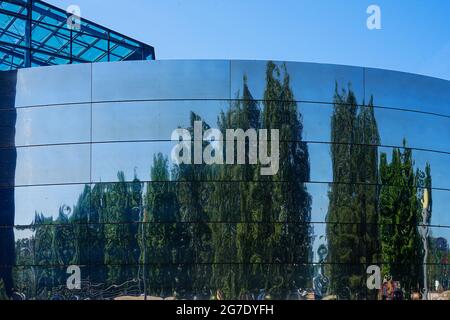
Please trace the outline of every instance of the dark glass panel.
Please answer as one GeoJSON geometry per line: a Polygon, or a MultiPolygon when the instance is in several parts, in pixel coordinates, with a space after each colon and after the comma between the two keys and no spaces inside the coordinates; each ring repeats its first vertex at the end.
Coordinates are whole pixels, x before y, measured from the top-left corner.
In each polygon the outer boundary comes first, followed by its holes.
{"type": "Polygon", "coordinates": [[[3,74],[6,71],[19,69],[24,67],[24,62],[25,56],[27,51],[18,47],[12,46],[2,45],[0,48],[0,70],[3,74]]]}

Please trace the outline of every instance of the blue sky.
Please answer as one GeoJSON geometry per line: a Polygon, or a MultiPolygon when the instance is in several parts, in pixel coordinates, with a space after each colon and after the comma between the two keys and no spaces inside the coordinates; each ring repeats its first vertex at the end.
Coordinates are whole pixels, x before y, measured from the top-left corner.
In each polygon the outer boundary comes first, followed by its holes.
{"type": "Polygon", "coordinates": [[[283,0],[109,0],[46,0],[64,9],[73,3],[80,6],[84,17],[142,41],[155,46],[158,59],[244,59],[301,61],[365,66],[403,71],[450,79],[450,1],[443,0],[283,0]],[[382,30],[369,31],[366,27],[366,8],[373,3],[379,5],[382,13],[382,30]]]}

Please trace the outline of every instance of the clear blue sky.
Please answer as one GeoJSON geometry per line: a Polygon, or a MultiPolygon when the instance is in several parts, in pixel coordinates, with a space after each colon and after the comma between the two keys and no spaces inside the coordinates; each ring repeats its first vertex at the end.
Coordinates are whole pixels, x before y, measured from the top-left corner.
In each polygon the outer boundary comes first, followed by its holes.
{"type": "Polygon", "coordinates": [[[233,59],[282,60],[329,63],[376,67],[403,71],[450,79],[450,1],[445,0],[245,0],[46,0],[64,9],[72,3],[80,6],[84,17],[142,41],[155,46],[158,59],[233,59]],[[369,31],[366,27],[366,8],[372,4],[380,5],[382,12],[382,30],[369,31]]]}

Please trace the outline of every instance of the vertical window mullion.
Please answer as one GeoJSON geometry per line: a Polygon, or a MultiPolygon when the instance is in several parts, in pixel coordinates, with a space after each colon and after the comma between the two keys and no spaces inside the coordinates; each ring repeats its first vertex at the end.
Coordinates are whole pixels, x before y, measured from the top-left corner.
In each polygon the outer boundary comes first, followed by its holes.
{"type": "Polygon", "coordinates": [[[27,4],[26,5],[27,11],[27,15],[25,31],[25,45],[26,47],[24,61],[24,67],[31,67],[32,53],[32,25],[31,27],[32,22],[33,2],[33,0],[28,0],[27,4]]]}
{"type": "Polygon", "coordinates": [[[108,42],[107,46],[108,46],[107,48],[108,62],[112,61],[111,60],[110,54],[111,50],[111,36],[109,31],[108,33],[108,42]]]}

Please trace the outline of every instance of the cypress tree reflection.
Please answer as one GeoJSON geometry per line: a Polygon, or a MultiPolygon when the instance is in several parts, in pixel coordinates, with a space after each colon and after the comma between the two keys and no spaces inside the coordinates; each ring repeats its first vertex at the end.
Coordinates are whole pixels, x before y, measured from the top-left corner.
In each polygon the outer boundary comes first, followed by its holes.
{"type": "Polygon", "coordinates": [[[333,169],[333,183],[330,188],[329,197],[330,201],[327,219],[327,235],[329,248],[328,261],[330,262],[329,271],[332,289],[343,299],[355,299],[365,298],[366,294],[365,285],[366,267],[377,260],[376,256],[379,248],[378,239],[378,189],[376,185],[378,181],[378,150],[376,146],[380,144],[380,139],[377,125],[373,109],[373,97],[367,106],[359,107],[354,94],[351,89],[339,93],[336,85],[334,100],[334,110],[331,121],[331,153],[333,169]],[[374,186],[361,185],[360,183],[369,184],[374,186]]]}
{"type": "MultiPolygon", "coordinates": [[[[380,151],[381,139],[373,99],[360,106],[351,87],[341,92],[336,85],[331,118],[331,168],[322,168],[324,162],[311,162],[318,143],[305,143],[304,138],[315,120],[304,119],[308,108],[295,101],[293,80],[286,65],[269,62],[266,66],[262,101],[255,99],[252,78],[242,75],[242,86],[230,103],[218,116],[216,125],[222,133],[229,129],[280,129],[280,166],[277,176],[260,176],[261,165],[170,165],[169,154],[149,148],[148,171],[151,182],[144,182],[145,177],[133,173],[129,166],[117,166],[117,183],[96,183],[76,190],[75,204],[59,203],[54,212],[36,212],[31,228],[15,229],[27,233],[27,237],[18,237],[16,241],[16,256],[18,267],[14,274],[15,287],[29,298],[49,299],[61,296],[68,298],[75,294],[84,298],[107,299],[125,295],[138,296],[145,292],[151,296],[196,299],[244,299],[269,298],[282,299],[299,298],[303,289],[314,290],[322,297],[335,295],[340,299],[375,299],[377,292],[366,289],[367,267],[373,264],[382,266],[383,276],[389,274],[409,292],[421,290],[423,249],[417,230],[420,219],[421,190],[428,189],[431,197],[431,167],[427,166],[424,172],[416,171],[412,151],[407,148],[395,148],[391,159],[380,151]],[[67,265],[82,266],[82,290],[70,293],[65,287],[67,265]],[[317,170],[333,172],[331,181],[311,181],[311,165],[317,170]],[[317,205],[321,195],[314,186],[315,182],[329,188],[325,205],[317,205]],[[313,203],[328,212],[324,219],[317,212],[316,231],[311,221],[313,203]],[[324,243],[318,248],[315,238],[320,236],[324,243]],[[319,260],[314,259],[313,251],[319,252],[319,260]],[[320,232],[322,221],[326,227],[320,232]]],[[[209,109],[178,119],[192,134],[195,121],[203,121],[203,132],[214,125],[209,109]]],[[[437,239],[431,238],[428,262],[441,263],[447,253],[438,248],[437,239]]],[[[444,272],[438,266],[428,269],[435,279],[444,272]]],[[[147,148],[151,143],[138,141],[132,144],[140,148],[147,148]]],[[[326,114],[328,106],[318,106],[320,114],[326,114]]],[[[212,142],[203,141],[204,148],[212,142]]],[[[140,102],[139,108],[148,106],[140,102]]]]}
{"type": "MultiPolygon", "coordinates": [[[[414,172],[413,150],[406,148],[406,141],[404,141],[404,153],[399,149],[393,150],[391,163],[384,152],[381,156],[380,171],[382,186],[380,198],[381,248],[384,274],[390,275],[402,284],[408,295],[414,291],[418,292],[423,286],[423,260],[424,247],[420,238],[418,226],[423,224],[421,217],[422,206],[421,201],[423,187],[429,192],[431,198],[431,171],[429,163],[425,169],[425,173],[418,170],[414,172]],[[391,185],[396,185],[402,187],[388,187],[391,185]]],[[[431,209],[430,215],[426,225],[431,223],[431,209]]]]}

